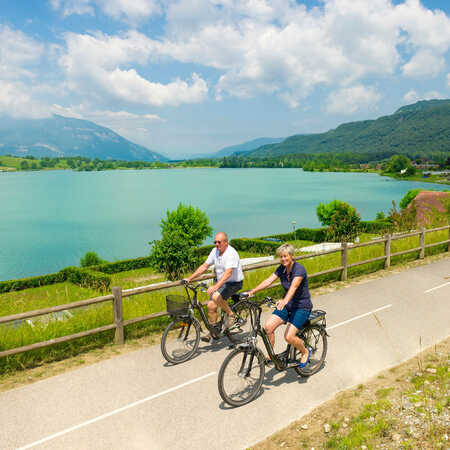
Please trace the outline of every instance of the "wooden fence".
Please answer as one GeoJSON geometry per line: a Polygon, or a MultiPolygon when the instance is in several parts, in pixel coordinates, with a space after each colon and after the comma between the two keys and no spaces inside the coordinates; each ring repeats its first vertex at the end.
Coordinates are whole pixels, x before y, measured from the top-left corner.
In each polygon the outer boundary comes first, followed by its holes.
{"type": "MultiPolygon", "coordinates": [[[[295,258],[297,261],[340,252],[341,256],[341,265],[330,269],[307,275],[310,278],[341,271],[341,280],[346,280],[348,269],[353,267],[384,260],[385,268],[390,267],[392,257],[414,252],[419,252],[419,258],[423,259],[425,255],[425,249],[439,245],[448,244],[447,251],[450,251],[450,225],[432,229],[425,229],[407,234],[395,235],[387,235],[383,238],[364,243],[356,244],[349,247],[347,243],[341,244],[341,248],[312,254],[304,255],[295,258]],[[366,260],[348,264],[348,250],[384,243],[384,255],[366,260]],[[420,235],[420,246],[403,251],[392,253],[391,248],[392,241],[420,235]],[[429,232],[441,231],[441,230],[449,229],[449,239],[431,244],[425,244],[425,234],[429,232]]],[[[111,301],[113,301],[114,323],[77,333],[0,352],[0,358],[69,341],[110,330],[115,329],[115,344],[124,344],[124,328],[129,325],[167,315],[165,311],[125,320],[123,320],[122,305],[122,298],[149,292],[167,289],[183,285],[179,281],[169,283],[145,286],[124,290],[119,287],[113,287],[112,294],[66,304],[18,314],[0,317],[0,325],[17,321],[29,319],[34,317],[111,301]]],[[[275,260],[244,267],[244,271],[253,270],[278,265],[279,261],[275,260]]],[[[198,281],[203,280],[213,279],[214,275],[207,274],[197,278],[198,281]]]]}

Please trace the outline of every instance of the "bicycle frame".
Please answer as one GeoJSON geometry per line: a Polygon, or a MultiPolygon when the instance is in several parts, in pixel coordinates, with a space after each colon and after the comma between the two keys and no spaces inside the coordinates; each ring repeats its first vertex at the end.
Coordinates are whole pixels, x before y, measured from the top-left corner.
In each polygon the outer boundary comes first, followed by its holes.
{"type": "Polygon", "coordinates": [[[260,321],[262,310],[260,306],[254,304],[254,307],[257,311],[257,317],[255,318],[251,316],[253,332],[251,343],[243,344],[242,343],[241,347],[248,346],[252,346],[252,358],[255,350],[257,348],[256,343],[256,339],[258,335],[262,338],[265,347],[268,354],[270,358],[273,362],[275,367],[277,371],[283,371],[289,368],[298,366],[298,363],[289,364],[288,360],[292,345],[291,344],[287,344],[286,350],[280,354],[276,354],[270,342],[269,338],[265,329],[261,325],[260,321]],[[252,322],[256,319],[256,323],[252,322]],[[282,354],[284,358],[281,357],[282,354]]]}

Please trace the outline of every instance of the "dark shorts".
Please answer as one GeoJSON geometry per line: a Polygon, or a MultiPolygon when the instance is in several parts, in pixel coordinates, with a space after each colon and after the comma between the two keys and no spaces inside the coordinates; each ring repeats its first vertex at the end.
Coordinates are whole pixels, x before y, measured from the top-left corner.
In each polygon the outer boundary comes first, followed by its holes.
{"type": "Polygon", "coordinates": [[[238,281],[240,282],[227,282],[218,289],[217,291],[221,296],[224,300],[226,300],[232,296],[234,294],[240,290],[241,290],[243,285],[243,281],[238,281]]]}
{"type": "Polygon", "coordinates": [[[295,326],[299,331],[304,324],[305,324],[309,317],[311,310],[297,309],[292,311],[288,311],[286,307],[281,310],[275,309],[273,313],[282,319],[286,324],[286,322],[290,323],[295,326]]]}

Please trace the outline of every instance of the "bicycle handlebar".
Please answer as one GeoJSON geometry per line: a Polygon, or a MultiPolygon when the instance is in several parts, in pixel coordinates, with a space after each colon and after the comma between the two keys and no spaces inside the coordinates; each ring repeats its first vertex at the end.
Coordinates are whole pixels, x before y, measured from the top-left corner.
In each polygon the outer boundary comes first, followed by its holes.
{"type": "Polygon", "coordinates": [[[184,288],[188,288],[195,292],[196,291],[199,289],[203,292],[206,292],[207,288],[207,286],[205,283],[201,282],[195,284],[186,280],[181,280],[181,283],[186,287],[184,288]]]}

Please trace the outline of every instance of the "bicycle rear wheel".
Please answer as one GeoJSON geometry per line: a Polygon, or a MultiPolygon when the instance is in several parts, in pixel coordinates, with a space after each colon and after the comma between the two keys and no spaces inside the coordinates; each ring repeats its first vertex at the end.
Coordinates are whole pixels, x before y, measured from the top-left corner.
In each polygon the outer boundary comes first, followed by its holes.
{"type": "Polygon", "coordinates": [[[221,398],[229,405],[237,407],[247,404],[255,398],[260,391],[264,377],[265,369],[265,360],[264,356],[260,350],[256,348],[236,348],[226,357],[219,370],[218,383],[218,387],[221,398]]]}
{"type": "Polygon", "coordinates": [[[252,331],[251,314],[250,304],[244,300],[237,303],[231,307],[237,318],[236,322],[233,326],[229,328],[230,335],[230,339],[233,343],[244,342],[250,336],[252,331]]]}
{"type": "Polygon", "coordinates": [[[169,363],[178,364],[187,361],[194,355],[198,348],[200,336],[200,325],[197,319],[188,317],[190,318],[177,318],[168,325],[163,334],[161,341],[161,350],[164,357],[169,363]]]}
{"type": "MultiPolygon", "coordinates": [[[[296,367],[295,369],[298,374],[302,376],[308,376],[312,375],[320,370],[324,362],[327,351],[327,338],[325,329],[317,325],[309,325],[304,328],[298,333],[298,337],[303,340],[305,346],[310,348],[311,352],[308,364],[303,368],[296,367]]],[[[292,346],[291,350],[293,353],[291,357],[300,363],[301,353],[296,348],[292,346]]]]}

